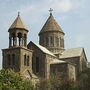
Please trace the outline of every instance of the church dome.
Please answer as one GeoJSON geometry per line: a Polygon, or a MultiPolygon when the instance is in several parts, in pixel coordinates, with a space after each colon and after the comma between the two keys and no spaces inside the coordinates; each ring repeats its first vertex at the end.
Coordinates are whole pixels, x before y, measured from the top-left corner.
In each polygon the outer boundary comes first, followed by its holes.
{"type": "Polygon", "coordinates": [[[53,16],[51,12],[50,15],[46,22],[42,28],[39,34],[40,36],[41,33],[48,32],[54,32],[52,31],[56,32],[60,32],[64,34],[64,33],[61,28],[56,21],[53,16]]]}
{"type": "Polygon", "coordinates": [[[51,11],[53,10],[51,8],[50,10],[50,15],[46,22],[45,23],[39,34],[39,44],[45,47],[53,53],[55,54],[56,53],[62,53],[64,50],[64,32],[63,31],[54,18],[51,11]]]}

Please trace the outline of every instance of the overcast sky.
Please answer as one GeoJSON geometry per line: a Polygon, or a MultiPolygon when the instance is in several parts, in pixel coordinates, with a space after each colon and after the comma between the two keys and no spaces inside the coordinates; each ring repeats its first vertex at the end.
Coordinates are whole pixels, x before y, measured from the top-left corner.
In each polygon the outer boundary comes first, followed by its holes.
{"type": "MultiPolygon", "coordinates": [[[[61,27],[65,33],[65,47],[66,49],[69,48],[84,47],[86,54],[88,59],[90,59],[90,40],[89,36],[90,38],[90,0],[0,0],[0,49],[7,48],[9,46],[8,43],[8,30],[10,26],[13,22],[17,16],[18,10],[20,13],[21,18],[29,31],[28,36],[28,42],[31,41],[38,43],[38,34],[44,24],[49,16],[49,11],[48,13],[49,8],[53,8],[53,15],[58,23],[61,27]]],[[[0,50],[0,68],[2,65],[2,53],[0,50]]]]}

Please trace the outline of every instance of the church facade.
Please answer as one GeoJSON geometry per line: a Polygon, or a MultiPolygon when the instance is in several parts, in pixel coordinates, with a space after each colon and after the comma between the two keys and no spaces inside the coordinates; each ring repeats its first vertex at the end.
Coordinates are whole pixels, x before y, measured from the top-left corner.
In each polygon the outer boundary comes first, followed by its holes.
{"type": "Polygon", "coordinates": [[[81,72],[87,68],[87,58],[85,53],[84,48],[77,48],[69,49],[65,49],[64,44],[64,36],[65,34],[54,18],[51,12],[50,11],[50,15],[46,22],[39,33],[39,44],[37,44],[32,41],[30,41],[27,45],[27,35],[28,31],[25,27],[19,15],[17,17],[13,23],[8,30],[9,34],[9,47],[5,49],[2,49],[3,61],[3,68],[8,69],[13,69],[17,72],[20,72],[23,76],[24,78],[28,78],[34,81],[37,80],[41,80],[39,79],[44,78],[48,79],[51,75],[57,75],[57,73],[59,73],[62,79],[74,80],[75,81],[78,77],[80,72],[81,72]]]}

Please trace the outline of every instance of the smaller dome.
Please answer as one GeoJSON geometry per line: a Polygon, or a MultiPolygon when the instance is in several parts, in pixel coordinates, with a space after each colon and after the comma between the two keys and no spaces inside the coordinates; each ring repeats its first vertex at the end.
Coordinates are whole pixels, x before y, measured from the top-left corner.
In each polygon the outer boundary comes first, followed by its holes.
{"type": "Polygon", "coordinates": [[[53,16],[51,12],[50,15],[43,27],[40,32],[39,35],[44,32],[46,32],[55,31],[60,32],[64,34],[64,33],[61,28],[56,21],[53,16]]]}

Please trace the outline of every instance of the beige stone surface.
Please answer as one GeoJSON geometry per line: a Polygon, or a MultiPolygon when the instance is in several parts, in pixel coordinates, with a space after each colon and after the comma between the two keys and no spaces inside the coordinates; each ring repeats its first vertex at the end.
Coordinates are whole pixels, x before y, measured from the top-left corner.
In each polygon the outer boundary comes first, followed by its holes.
{"type": "Polygon", "coordinates": [[[27,30],[24,24],[19,15],[17,17],[10,27],[9,30],[11,29],[20,28],[18,29],[22,28],[20,29],[26,29],[27,30]]]}

